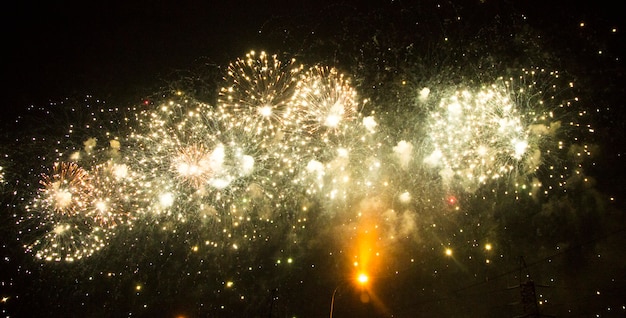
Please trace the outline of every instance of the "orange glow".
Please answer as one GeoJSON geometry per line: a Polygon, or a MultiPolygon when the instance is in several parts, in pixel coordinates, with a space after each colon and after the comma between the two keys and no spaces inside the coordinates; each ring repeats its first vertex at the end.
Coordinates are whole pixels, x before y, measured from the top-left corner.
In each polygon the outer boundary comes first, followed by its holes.
{"type": "Polygon", "coordinates": [[[359,298],[362,303],[372,303],[376,309],[387,316],[389,312],[382,300],[376,295],[376,286],[377,282],[373,279],[379,272],[383,268],[382,264],[385,262],[386,252],[384,240],[389,234],[385,232],[385,220],[382,218],[383,212],[389,210],[389,206],[385,197],[381,196],[371,196],[360,201],[355,214],[357,217],[351,225],[351,238],[349,242],[350,261],[353,266],[351,271],[353,279],[352,283],[358,291],[359,298]]]}
{"type": "Polygon", "coordinates": [[[357,282],[358,280],[359,284],[364,285],[369,281],[369,279],[368,275],[364,273],[360,273],[357,278],[357,282]]]}
{"type": "Polygon", "coordinates": [[[372,220],[360,220],[363,222],[359,226],[359,230],[357,238],[357,249],[355,255],[355,266],[357,282],[362,285],[368,281],[368,275],[365,273],[371,273],[377,271],[377,263],[379,262],[376,249],[377,233],[372,220]]]}
{"type": "Polygon", "coordinates": [[[380,197],[371,197],[360,202],[358,213],[358,217],[354,228],[355,230],[351,248],[350,247],[353,267],[354,282],[357,286],[368,290],[372,288],[371,277],[379,271],[385,255],[384,250],[381,249],[380,238],[382,229],[379,225],[381,221],[380,216],[380,212],[385,210],[386,206],[380,197]]]}

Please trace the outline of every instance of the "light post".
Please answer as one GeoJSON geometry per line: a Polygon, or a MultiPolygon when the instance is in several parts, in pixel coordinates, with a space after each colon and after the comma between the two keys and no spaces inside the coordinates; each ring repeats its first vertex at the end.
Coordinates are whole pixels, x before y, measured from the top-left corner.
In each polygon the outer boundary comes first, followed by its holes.
{"type": "Polygon", "coordinates": [[[341,285],[340,283],[334,290],[332,294],[331,302],[330,307],[330,318],[334,317],[333,316],[334,304],[335,296],[337,291],[341,285]]]}
{"type": "MultiPolygon", "coordinates": [[[[360,272],[356,277],[356,283],[362,288],[364,288],[366,284],[367,284],[369,280],[369,276],[364,272],[360,272]]],[[[330,318],[332,318],[333,317],[335,297],[338,290],[345,282],[344,283],[340,283],[334,290],[332,294],[330,308],[330,318]]]]}

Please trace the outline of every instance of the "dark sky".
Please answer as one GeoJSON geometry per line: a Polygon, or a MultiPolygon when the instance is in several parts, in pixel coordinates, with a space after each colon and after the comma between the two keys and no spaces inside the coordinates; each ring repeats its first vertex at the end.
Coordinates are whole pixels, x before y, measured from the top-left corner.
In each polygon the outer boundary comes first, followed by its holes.
{"type": "Polygon", "coordinates": [[[13,103],[23,105],[72,94],[88,92],[117,96],[133,92],[158,83],[173,72],[191,68],[201,63],[227,64],[259,43],[259,33],[265,23],[286,16],[294,17],[320,15],[332,1],[191,1],[178,2],[162,1],[107,1],[99,2],[61,1],[53,3],[19,2],[3,10],[3,37],[5,42],[3,74],[7,91],[13,103]]]}
{"type": "MultiPolygon", "coordinates": [[[[190,69],[204,63],[227,64],[245,52],[257,46],[267,49],[286,49],[259,33],[268,24],[286,19],[291,23],[300,23],[310,29],[322,28],[315,19],[330,22],[342,19],[342,15],[368,12],[371,8],[386,7],[394,1],[277,1],[211,1],[187,0],[174,3],[169,1],[108,1],[102,2],[60,1],[52,3],[25,1],[13,3],[3,11],[3,80],[11,108],[87,92],[104,95],[109,98],[132,93],[153,85],[158,85],[173,72],[190,69]],[[336,10],[345,6],[348,10],[336,10]]],[[[557,31],[561,26],[559,21],[591,17],[606,28],[620,21],[614,2],[596,2],[577,4],[548,1],[495,2],[487,1],[488,10],[507,11],[511,8],[523,9],[531,18],[530,23],[557,31]]],[[[401,5],[412,6],[412,1],[395,1],[401,5]]],[[[478,1],[461,1],[458,5],[478,3],[478,1]]]]}
{"type": "MultiPolygon", "coordinates": [[[[5,5],[2,14],[2,124],[0,150],[1,225],[0,314],[7,317],[325,317],[333,299],[336,317],[514,317],[528,312],[521,305],[520,282],[536,281],[540,312],[559,317],[622,317],[626,314],[625,191],[626,102],[624,20],[618,2],[596,1],[576,5],[570,1],[329,1],[143,1],[23,1],[5,5]],[[171,164],[173,144],[231,136],[268,168],[243,177],[241,192],[215,191],[232,201],[177,185],[189,204],[177,202],[172,209],[187,219],[140,214],[131,225],[114,227],[107,246],[90,257],[71,263],[38,260],[25,246],[41,247],[69,217],[41,203],[43,178],[60,160],[77,161],[87,169],[106,159],[121,161],[155,184],[173,182],[171,164]],[[237,130],[251,123],[222,131],[208,130],[186,141],[187,132],[173,133],[188,110],[166,115],[153,106],[177,97],[169,88],[184,90],[183,96],[217,107],[217,90],[227,82],[244,101],[254,92],[227,75],[228,65],[252,50],[263,51],[307,64],[324,64],[336,67],[350,77],[368,115],[377,118],[380,129],[372,140],[364,137],[363,125],[356,125],[319,145],[315,137],[324,129],[302,132],[314,146],[307,150],[282,135],[266,139],[237,130]],[[486,87],[500,77],[521,79],[526,89],[512,94],[526,121],[534,115],[527,111],[540,96],[554,113],[527,130],[545,132],[546,138],[527,146],[541,153],[540,163],[529,159],[508,170],[506,179],[474,185],[461,175],[447,180],[446,171],[423,164],[441,127],[433,125],[430,116],[454,89],[486,87]],[[346,169],[358,178],[369,173],[365,164],[382,163],[370,194],[356,180],[346,191],[350,199],[339,203],[323,195],[341,173],[340,148],[356,149],[346,169]],[[329,170],[323,192],[291,182],[309,168],[303,158],[317,158],[329,170]],[[353,272],[365,254],[374,259],[370,286],[355,285],[353,272]],[[170,131],[139,140],[155,117],[170,131]],[[413,145],[409,169],[401,161],[401,140],[413,145]],[[124,157],[114,157],[107,138],[122,140],[124,157]],[[539,195],[531,198],[523,183],[542,183],[539,195]],[[123,111],[94,119],[94,112],[112,107],[123,111]],[[87,144],[95,136],[104,151],[91,153],[87,144]],[[267,145],[285,141],[288,157],[267,145]],[[419,93],[426,87],[432,91],[429,103],[420,100],[419,93]],[[250,214],[237,220],[237,207],[250,214]],[[257,186],[267,196],[250,195],[257,186]],[[559,108],[560,98],[573,104],[559,108]],[[531,69],[543,76],[528,75],[531,69]]],[[[442,136],[439,141],[473,154],[483,140],[470,140],[465,148],[454,143],[469,122],[442,136]]],[[[133,207],[145,214],[155,205],[144,191],[133,207]]],[[[448,170],[474,170],[467,157],[448,170]]],[[[87,216],[78,227],[92,222],[87,216]]]]}

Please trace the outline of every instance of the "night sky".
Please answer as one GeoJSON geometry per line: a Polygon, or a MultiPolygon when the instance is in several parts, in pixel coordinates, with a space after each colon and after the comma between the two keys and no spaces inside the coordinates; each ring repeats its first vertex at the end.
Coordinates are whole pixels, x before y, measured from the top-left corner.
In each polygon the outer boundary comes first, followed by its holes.
{"type": "Polygon", "coordinates": [[[626,97],[624,19],[617,2],[599,1],[576,5],[566,1],[238,1],[20,2],[2,9],[3,55],[3,96],[0,137],[0,311],[4,317],[323,317],[489,317],[626,317],[625,118],[626,97]]]}

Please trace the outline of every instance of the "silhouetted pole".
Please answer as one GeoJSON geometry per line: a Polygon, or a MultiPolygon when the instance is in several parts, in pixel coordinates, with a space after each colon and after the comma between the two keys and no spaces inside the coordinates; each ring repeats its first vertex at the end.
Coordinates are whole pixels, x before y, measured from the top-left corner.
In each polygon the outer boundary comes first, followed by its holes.
{"type": "Polygon", "coordinates": [[[334,303],[336,293],[340,286],[339,284],[334,290],[331,298],[330,313],[330,318],[332,318],[333,317],[334,303]]]}
{"type": "Polygon", "coordinates": [[[535,287],[533,280],[528,280],[525,282],[520,284],[521,292],[520,290],[524,313],[524,317],[536,318],[540,317],[539,309],[537,303],[535,287]]]}

